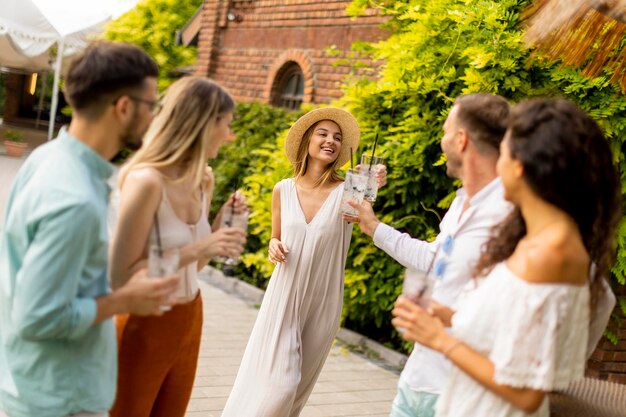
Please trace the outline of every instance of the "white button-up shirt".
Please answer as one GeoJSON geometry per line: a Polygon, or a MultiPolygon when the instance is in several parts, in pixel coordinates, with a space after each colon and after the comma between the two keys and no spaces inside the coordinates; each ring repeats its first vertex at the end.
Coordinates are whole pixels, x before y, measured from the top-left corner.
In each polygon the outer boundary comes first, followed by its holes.
{"type": "MultiPolygon", "coordinates": [[[[440,225],[440,233],[432,243],[414,239],[406,233],[402,233],[381,222],[374,232],[374,243],[404,266],[427,271],[431,269],[430,275],[437,278],[431,298],[442,304],[453,308],[464,287],[472,278],[473,269],[480,255],[482,247],[491,236],[492,228],[501,222],[511,211],[513,206],[503,198],[504,190],[500,179],[496,178],[470,199],[468,208],[463,212],[468,197],[464,189],[458,190],[456,197],[440,225]]],[[[412,390],[437,394],[441,393],[447,381],[451,364],[440,353],[416,344],[402,373],[401,380],[409,385],[412,390]]]]}

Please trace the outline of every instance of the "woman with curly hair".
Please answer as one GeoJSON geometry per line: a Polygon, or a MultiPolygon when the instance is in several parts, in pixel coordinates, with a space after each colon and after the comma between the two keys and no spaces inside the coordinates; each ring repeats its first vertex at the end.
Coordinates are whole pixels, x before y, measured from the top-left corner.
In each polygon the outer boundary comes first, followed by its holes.
{"type": "Polygon", "coordinates": [[[586,355],[590,319],[615,253],[615,238],[621,211],[618,177],[609,146],[597,124],[585,113],[566,100],[536,99],[522,102],[513,108],[497,167],[505,189],[505,197],[517,207],[498,228],[486,247],[477,265],[477,274],[487,278],[460,303],[452,319],[452,333],[445,333],[443,321],[401,296],[395,305],[393,325],[408,329],[402,336],[443,353],[455,366],[446,389],[437,403],[437,416],[545,417],[549,415],[547,392],[566,388],[573,380],[583,377],[586,355]]]}

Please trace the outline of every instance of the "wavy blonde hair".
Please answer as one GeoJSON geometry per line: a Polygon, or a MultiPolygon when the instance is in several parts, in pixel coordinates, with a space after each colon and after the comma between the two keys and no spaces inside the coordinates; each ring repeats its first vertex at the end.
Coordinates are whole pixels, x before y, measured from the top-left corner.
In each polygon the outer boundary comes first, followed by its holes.
{"type": "Polygon", "coordinates": [[[121,189],[129,172],[135,169],[150,167],[157,169],[175,165],[181,166],[184,170],[181,176],[172,180],[176,182],[192,181],[192,188],[200,187],[204,178],[208,158],[204,144],[205,139],[211,136],[217,120],[235,109],[234,100],[226,90],[212,80],[200,77],[184,77],[170,86],[162,100],[161,107],[144,136],[143,145],[123,167],[120,171],[119,184],[121,189]]]}
{"type": "MultiPolygon", "coordinates": [[[[326,120],[320,120],[307,129],[303,136],[298,148],[296,159],[294,163],[294,177],[296,181],[307,173],[309,156],[308,151],[312,135],[318,124],[326,120]]],[[[316,182],[313,186],[317,187],[327,182],[332,181],[332,182],[343,181],[343,178],[336,172],[340,168],[337,163],[338,159],[335,159],[335,161],[327,166],[323,174],[316,182]]],[[[329,119],[331,121],[335,123],[334,121],[329,119]]]]}

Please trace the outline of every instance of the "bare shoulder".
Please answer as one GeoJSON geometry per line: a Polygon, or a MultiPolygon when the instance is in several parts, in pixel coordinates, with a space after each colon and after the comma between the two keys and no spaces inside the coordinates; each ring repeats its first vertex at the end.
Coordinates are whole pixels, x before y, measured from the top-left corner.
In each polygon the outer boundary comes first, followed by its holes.
{"type": "Polygon", "coordinates": [[[272,193],[274,197],[279,196],[280,196],[280,190],[281,186],[280,185],[280,181],[278,184],[277,182],[274,186],[272,193]]]}
{"type": "Polygon", "coordinates": [[[142,193],[146,193],[161,192],[163,185],[163,179],[160,173],[156,169],[147,167],[145,168],[135,169],[130,171],[125,179],[124,188],[141,189],[142,193]]]}
{"type": "Polygon", "coordinates": [[[549,237],[533,248],[528,251],[526,259],[526,279],[531,282],[544,283],[564,283],[581,285],[588,281],[590,260],[589,256],[585,248],[580,239],[567,233],[560,233],[549,237]]]}

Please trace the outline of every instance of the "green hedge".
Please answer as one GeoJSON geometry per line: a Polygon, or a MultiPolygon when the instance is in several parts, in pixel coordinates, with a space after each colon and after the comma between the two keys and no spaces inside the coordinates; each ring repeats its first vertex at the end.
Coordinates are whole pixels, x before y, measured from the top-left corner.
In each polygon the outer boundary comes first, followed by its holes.
{"type": "MultiPolygon", "coordinates": [[[[376,130],[381,132],[377,152],[386,158],[389,185],[381,190],[375,209],[383,221],[416,237],[429,240],[435,237],[440,219],[453,198],[459,184],[446,177],[440,146],[442,124],[455,97],[469,92],[490,92],[500,94],[514,101],[537,95],[564,96],[574,101],[599,121],[609,138],[622,174],[622,189],[626,190],[624,143],[626,124],[626,99],[617,88],[609,83],[610,73],[606,72],[593,79],[583,77],[580,71],[564,68],[557,64],[529,60],[530,54],[523,42],[519,14],[528,1],[516,0],[439,0],[381,1],[355,0],[349,10],[357,15],[365,6],[376,6],[390,16],[389,28],[391,35],[387,40],[374,44],[357,44],[356,49],[385,63],[370,78],[350,79],[344,83],[344,96],[339,105],[349,108],[359,120],[362,130],[362,150],[370,150],[376,130]]],[[[299,115],[259,104],[241,104],[235,129],[240,137],[233,147],[223,149],[219,160],[214,161],[218,187],[215,198],[225,199],[239,177],[253,211],[250,227],[249,251],[244,257],[240,275],[261,287],[265,286],[272,270],[266,254],[270,233],[270,205],[272,188],[276,182],[291,175],[291,168],[283,154],[284,131],[299,115]]],[[[347,263],[345,290],[344,325],[396,348],[407,348],[390,324],[390,310],[401,289],[402,267],[376,248],[356,227],[347,263]]],[[[626,255],[626,223],[622,222],[618,258],[614,271],[613,284],[625,285],[626,255]]]]}

